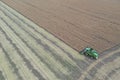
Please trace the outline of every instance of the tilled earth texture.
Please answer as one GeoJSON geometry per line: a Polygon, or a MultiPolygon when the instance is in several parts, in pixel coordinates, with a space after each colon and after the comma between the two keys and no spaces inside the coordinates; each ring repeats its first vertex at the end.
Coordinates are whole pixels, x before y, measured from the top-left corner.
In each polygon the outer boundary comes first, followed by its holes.
{"type": "Polygon", "coordinates": [[[114,46],[120,43],[120,0],[1,0],[13,8],[18,11],[25,16],[30,19],[34,22],[41,26],[48,31],[58,38],[62,40],[70,46],[75,49],[79,51],[85,47],[88,46],[95,48],[97,51],[101,52],[114,46]]]}
{"type": "Polygon", "coordinates": [[[38,26],[31,21],[27,19],[23,16],[2,2],[0,0],[0,80],[119,80],[120,78],[120,44],[115,46],[114,47],[103,52],[100,56],[98,60],[93,60],[82,55],[81,55],[76,51],[55,37],[42,28],[38,26]]]}

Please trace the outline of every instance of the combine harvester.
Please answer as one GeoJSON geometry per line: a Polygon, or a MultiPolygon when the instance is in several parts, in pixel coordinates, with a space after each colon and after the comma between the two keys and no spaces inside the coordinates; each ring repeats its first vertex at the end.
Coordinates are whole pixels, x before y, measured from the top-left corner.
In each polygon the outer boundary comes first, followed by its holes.
{"type": "Polygon", "coordinates": [[[92,48],[88,47],[84,49],[79,53],[82,54],[83,54],[92,58],[97,59],[98,59],[98,55],[99,56],[97,51],[92,48]]]}

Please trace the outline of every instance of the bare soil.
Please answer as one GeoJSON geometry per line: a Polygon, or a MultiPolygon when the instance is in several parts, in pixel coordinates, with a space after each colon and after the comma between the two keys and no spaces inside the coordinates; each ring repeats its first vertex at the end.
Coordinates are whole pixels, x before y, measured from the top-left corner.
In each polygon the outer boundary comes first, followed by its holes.
{"type": "Polygon", "coordinates": [[[69,45],[73,48],[79,51],[80,50],[85,47],[88,46],[92,47],[101,52],[116,45],[120,43],[120,1],[118,0],[0,0],[2,1],[22,14],[31,20],[45,29],[56,36],[56,37],[60,39],[69,45]]]}

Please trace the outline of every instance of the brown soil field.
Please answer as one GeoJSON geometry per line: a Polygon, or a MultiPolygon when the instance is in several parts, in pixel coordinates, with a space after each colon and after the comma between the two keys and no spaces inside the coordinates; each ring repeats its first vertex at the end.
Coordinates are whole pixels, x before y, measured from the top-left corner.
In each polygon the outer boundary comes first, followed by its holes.
{"type": "Polygon", "coordinates": [[[19,12],[31,20],[51,33],[55,36],[63,41],[70,46],[78,51],[87,46],[93,47],[94,48],[100,52],[101,52],[114,46],[120,43],[120,1],[116,0],[0,0],[2,1],[19,12]]]}

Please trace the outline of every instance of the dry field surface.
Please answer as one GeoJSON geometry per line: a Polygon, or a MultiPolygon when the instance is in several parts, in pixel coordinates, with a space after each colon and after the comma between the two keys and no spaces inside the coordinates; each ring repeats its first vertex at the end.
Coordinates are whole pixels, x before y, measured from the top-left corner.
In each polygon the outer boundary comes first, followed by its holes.
{"type": "Polygon", "coordinates": [[[114,46],[120,43],[120,1],[118,0],[1,0],[31,20],[37,24],[41,26],[48,31],[69,45],[73,48],[79,51],[80,50],[85,47],[88,46],[90,46],[96,49],[100,52],[101,52],[114,46]]]}
{"type": "Polygon", "coordinates": [[[120,44],[117,45],[105,51],[100,54],[100,58],[97,60],[93,60],[81,55],[75,50],[70,47],[63,42],[52,35],[40,26],[37,25],[20,14],[2,2],[0,0],[0,80],[119,80],[120,76],[120,44]]]}

